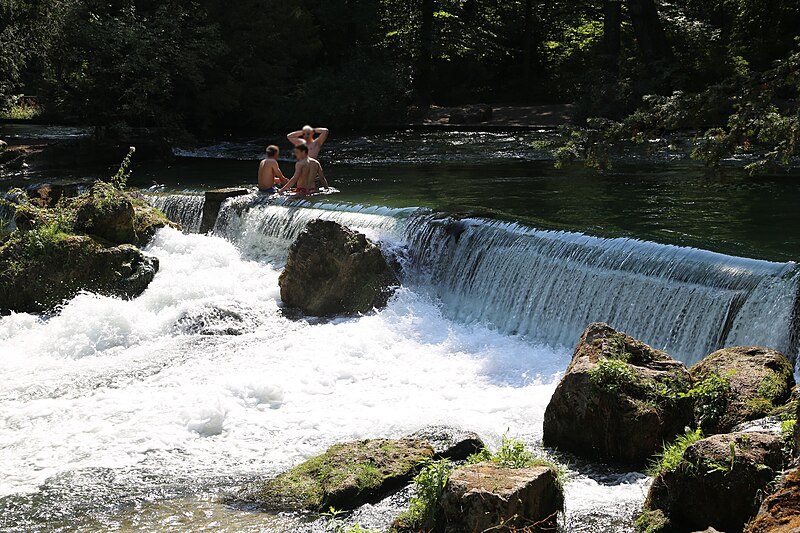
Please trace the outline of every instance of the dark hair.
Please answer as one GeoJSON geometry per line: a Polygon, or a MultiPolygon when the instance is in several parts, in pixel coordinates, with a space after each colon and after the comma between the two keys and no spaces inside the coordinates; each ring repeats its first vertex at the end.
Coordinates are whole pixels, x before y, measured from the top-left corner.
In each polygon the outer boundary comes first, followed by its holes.
{"type": "Polygon", "coordinates": [[[268,157],[272,157],[278,154],[279,152],[279,148],[275,145],[271,145],[266,148],[266,153],[268,157]]]}
{"type": "Polygon", "coordinates": [[[294,146],[296,147],[294,148],[303,152],[308,153],[308,147],[305,143],[294,146]]]}

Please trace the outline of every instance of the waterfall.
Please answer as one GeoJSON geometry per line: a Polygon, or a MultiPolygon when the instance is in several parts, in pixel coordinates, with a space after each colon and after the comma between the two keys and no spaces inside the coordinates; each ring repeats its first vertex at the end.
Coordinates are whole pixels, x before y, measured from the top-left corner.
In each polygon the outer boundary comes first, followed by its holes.
{"type": "Polygon", "coordinates": [[[363,233],[373,240],[390,243],[400,241],[403,237],[406,218],[419,209],[395,209],[380,207],[321,203],[295,199],[242,196],[226,200],[222,207],[213,231],[214,235],[221,236],[233,242],[247,257],[283,261],[290,245],[310,221],[318,219],[335,221],[363,233]]]}
{"type": "Polygon", "coordinates": [[[741,344],[766,345],[793,355],[795,308],[798,290],[797,269],[795,263],[776,263],[729,256],[706,251],[621,238],[603,239],[576,233],[538,230],[510,223],[472,219],[457,221],[429,216],[415,218],[408,227],[407,235],[411,259],[410,284],[422,287],[439,297],[450,314],[464,322],[485,321],[508,333],[525,335],[530,339],[551,344],[572,345],[588,322],[604,321],[690,364],[719,347],[741,344]]]}
{"type": "Polygon", "coordinates": [[[159,194],[157,195],[146,195],[150,204],[164,213],[168,219],[181,225],[185,233],[198,233],[200,226],[205,198],[201,195],[177,194],[159,194]]]}
{"type": "MultiPolygon", "coordinates": [[[[234,243],[247,258],[283,262],[290,244],[311,220],[319,218],[340,222],[391,248],[402,246],[406,285],[440,299],[444,314],[465,323],[487,323],[505,333],[524,336],[534,342],[571,347],[589,322],[604,321],[690,364],[720,347],[736,345],[764,345],[795,356],[800,340],[798,291],[800,272],[794,263],[778,263],[732,256],[701,250],[622,238],[604,239],[573,232],[540,230],[519,224],[475,218],[456,220],[415,208],[400,209],[249,195],[225,200],[212,233],[234,243]]],[[[198,231],[204,198],[197,196],[163,195],[153,197],[153,203],[189,231],[198,231]]]]}

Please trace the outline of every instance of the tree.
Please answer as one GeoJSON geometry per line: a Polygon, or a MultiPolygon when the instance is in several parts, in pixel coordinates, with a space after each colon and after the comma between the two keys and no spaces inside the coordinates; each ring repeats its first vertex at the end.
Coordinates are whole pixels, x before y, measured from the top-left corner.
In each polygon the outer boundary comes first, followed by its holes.
{"type": "Polygon", "coordinates": [[[431,104],[431,80],[434,21],[434,0],[421,0],[420,14],[419,43],[419,50],[417,59],[416,76],[415,84],[417,103],[422,106],[426,107],[431,104]]]}
{"type": "Polygon", "coordinates": [[[636,39],[645,61],[649,65],[657,61],[667,61],[671,59],[672,53],[654,0],[628,0],[628,8],[633,25],[636,39]]]}

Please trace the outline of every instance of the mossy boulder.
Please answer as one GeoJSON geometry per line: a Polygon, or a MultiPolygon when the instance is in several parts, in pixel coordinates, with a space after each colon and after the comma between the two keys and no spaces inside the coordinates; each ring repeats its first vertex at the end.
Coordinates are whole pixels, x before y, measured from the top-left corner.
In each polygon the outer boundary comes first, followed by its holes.
{"type": "Polygon", "coordinates": [[[777,486],[774,492],[764,500],[755,519],[746,528],[746,533],[795,533],[800,531],[800,469],[793,469],[787,473],[777,486]]]}
{"type": "Polygon", "coordinates": [[[24,312],[37,313],[48,312],[84,290],[104,295],[126,298],[133,298],[142,293],[153,279],[158,269],[158,259],[142,254],[135,246],[127,245],[109,247],[88,236],[57,233],[46,227],[29,231],[18,231],[12,234],[0,248],[0,312],[24,312]]]}
{"type": "Polygon", "coordinates": [[[644,514],[637,523],[640,533],[680,533],[697,531],[712,527],[728,533],[741,532],[746,524],[758,511],[758,494],[763,494],[782,468],[783,460],[780,438],[774,435],[759,433],[733,433],[716,435],[694,442],[683,451],[682,459],[656,475],[647,497],[644,514]]]}
{"type": "Polygon", "coordinates": [[[321,455],[310,459],[268,481],[255,483],[243,489],[239,495],[242,500],[255,502],[269,510],[303,510],[320,512],[332,506],[338,509],[351,510],[364,504],[378,501],[407,484],[414,476],[423,462],[435,455],[432,446],[421,440],[409,439],[387,440],[380,439],[353,442],[334,445],[321,455]]]}
{"type": "Polygon", "coordinates": [[[120,190],[103,182],[96,182],[88,193],[80,196],[71,201],[65,208],[74,212],[74,230],[79,233],[84,233],[95,236],[114,244],[131,244],[144,247],[152,238],[158,229],[168,226],[176,226],[164,214],[146,203],[143,199],[120,190]]]}
{"type": "Polygon", "coordinates": [[[457,468],[449,477],[440,502],[442,528],[445,533],[496,531],[534,531],[555,530],[558,513],[563,510],[564,496],[556,474],[551,468],[544,466],[512,469],[499,466],[490,461],[457,468]]]}
{"type": "Polygon", "coordinates": [[[691,386],[690,376],[684,365],[668,355],[602,323],[588,325],[581,338],[569,366],[546,409],[544,419],[544,444],[589,458],[641,466],[661,448],[663,444],[682,432],[692,421],[691,399],[686,396],[691,386]]]}
{"type": "Polygon", "coordinates": [[[794,384],[793,367],[786,356],[774,350],[758,347],[731,347],[716,351],[699,362],[689,370],[700,394],[695,394],[695,417],[697,425],[707,434],[731,431],[738,424],[768,415],[789,401],[794,384]]]}
{"type": "Polygon", "coordinates": [[[279,279],[281,299],[287,307],[301,309],[305,314],[317,316],[343,315],[363,313],[386,306],[389,297],[398,283],[397,278],[379,248],[360,233],[355,232],[335,222],[320,220],[310,222],[291,246],[286,266],[279,279]]]}

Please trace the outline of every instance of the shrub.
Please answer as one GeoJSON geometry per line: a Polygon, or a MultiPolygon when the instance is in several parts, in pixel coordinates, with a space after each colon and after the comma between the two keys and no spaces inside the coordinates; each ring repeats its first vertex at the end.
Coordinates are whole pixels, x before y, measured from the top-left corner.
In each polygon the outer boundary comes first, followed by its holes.
{"type": "Polygon", "coordinates": [[[449,459],[442,459],[437,461],[428,461],[413,480],[414,493],[409,504],[409,509],[398,517],[397,522],[403,524],[404,527],[416,530],[433,527],[435,523],[439,509],[438,504],[454,466],[449,459]]]}
{"type": "Polygon", "coordinates": [[[683,453],[690,445],[702,439],[704,435],[700,429],[692,430],[687,429],[686,433],[678,437],[670,444],[664,446],[662,452],[658,454],[647,470],[648,475],[655,476],[662,473],[674,471],[678,469],[684,462],[683,453]]]}
{"type": "Polygon", "coordinates": [[[630,392],[637,387],[637,377],[624,361],[619,359],[608,359],[604,358],[599,361],[598,366],[590,371],[590,379],[592,383],[604,390],[613,393],[630,392]]]}
{"type": "Polygon", "coordinates": [[[710,373],[703,379],[695,383],[685,396],[693,399],[695,403],[695,420],[702,429],[709,429],[715,427],[726,410],[731,390],[729,379],[716,373],[710,373]]]}

